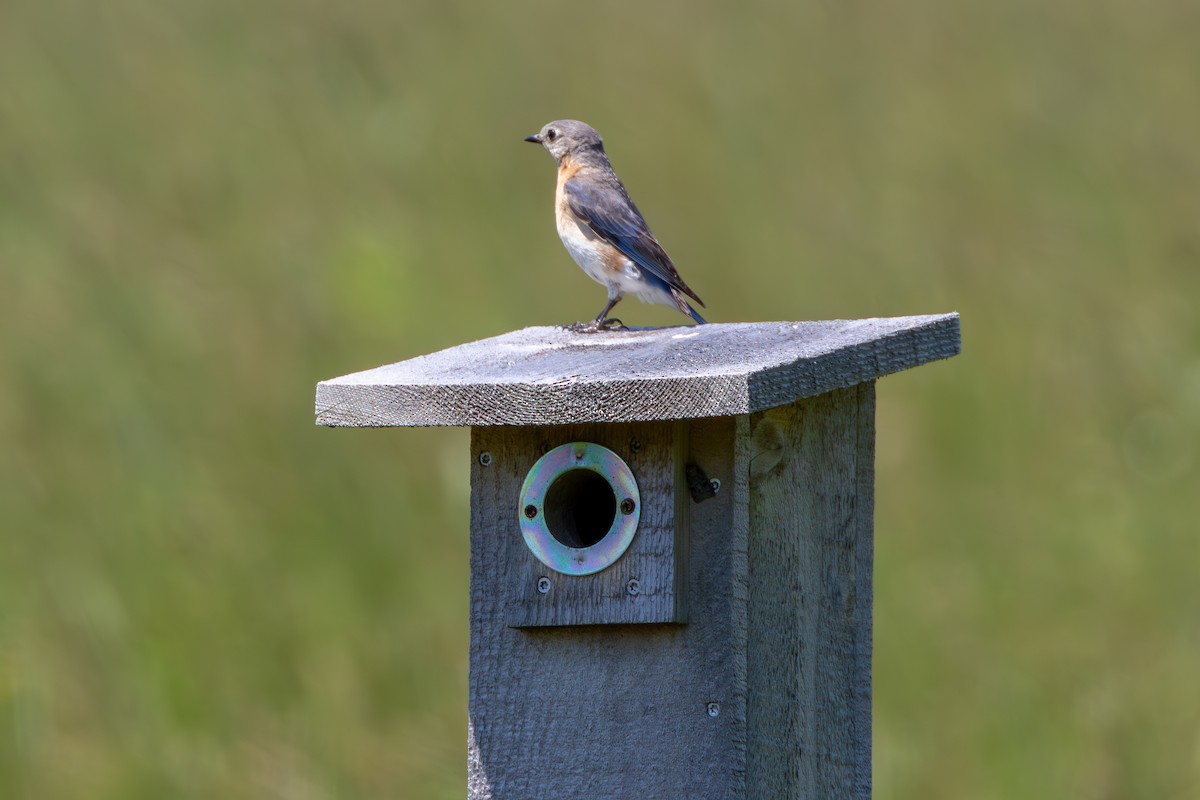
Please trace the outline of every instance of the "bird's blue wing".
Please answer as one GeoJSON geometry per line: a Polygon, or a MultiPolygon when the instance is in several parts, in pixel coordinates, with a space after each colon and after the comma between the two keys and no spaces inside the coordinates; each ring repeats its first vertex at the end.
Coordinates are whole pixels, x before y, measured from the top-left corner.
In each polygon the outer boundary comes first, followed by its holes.
{"type": "Polygon", "coordinates": [[[647,272],[667,285],[684,293],[703,307],[704,303],[682,280],[668,255],[650,231],[642,216],[621,186],[598,182],[587,182],[572,177],[564,185],[564,193],[570,210],[587,224],[596,235],[613,245],[623,254],[647,272]]]}

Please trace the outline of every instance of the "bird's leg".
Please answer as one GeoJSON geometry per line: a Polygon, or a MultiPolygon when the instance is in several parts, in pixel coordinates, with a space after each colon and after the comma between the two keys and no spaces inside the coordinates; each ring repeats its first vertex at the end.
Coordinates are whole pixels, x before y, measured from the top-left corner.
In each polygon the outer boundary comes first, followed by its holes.
{"type": "Polygon", "coordinates": [[[612,309],[622,298],[622,294],[615,294],[610,296],[607,304],[594,321],[594,325],[597,330],[612,328],[624,328],[623,323],[618,319],[608,319],[607,316],[612,309]]]}
{"type": "Polygon", "coordinates": [[[578,333],[594,333],[607,330],[625,329],[622,320],[606,317],[609,312],[623,296],[619,294],[614,297],[610,297],[608,303],[603,310],[594,320],[587,322],[579,322],[566,326],[568,330],[578,333]]]}

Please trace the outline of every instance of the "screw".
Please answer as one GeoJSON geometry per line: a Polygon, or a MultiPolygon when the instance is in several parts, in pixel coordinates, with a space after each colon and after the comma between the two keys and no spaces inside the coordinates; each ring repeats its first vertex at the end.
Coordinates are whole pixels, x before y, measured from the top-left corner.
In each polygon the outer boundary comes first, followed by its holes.
{"type": "Polygon", "coordinates": [[[626,498],[621,501],[620,508],[621,512],[625,515],[631,515],[635,509],[635,501],[631,498],[626,498]]]}
{"type": "Polygon", "coordinates": [[[719,716],[720,712],[719,702],[714,701],[709,701],[706,706],[707,712],[710,717],[715,718],[719,716]]]}
{"type": "Polygon", "coordinates": [[[537,591],[542,594],[548,593],[551,585],[550,579],[547,577],[540,577],[537,582],[537,591]]]}
{"type": "Polygon", "coordinates": [[[641,443],[637,438],[630,440],[629,448],[632,453],[636,453],[640,451],[641,447],[641,443]]]}
{"type": "Polygon", "coordinates": [[[640,592],[640,582],[635,578],[630,578],[626,584],[627,592],[630,596],[637,596],[640,592]]]}
{"type": "Polygon", "coordinates": [[[480,465],[485,467],[489,466],[492,462],[492,457],[491,453],[487,451],[484,451],[479,454],[478,460],[480,465]]]}
{"type": "Polygon", "coordinates": [[[713,493],[715,494],[719,492],[721,486],[721,482],[718,478],[714,478],[710,480],[710,484],[712,488],[713,493]]]}
{"type": "Polygon", "coordinates": [[[525,517],[532,520],[537,516],[538,510],[536,506],[531,504],[525,506],[524,513],[525,517]]]}

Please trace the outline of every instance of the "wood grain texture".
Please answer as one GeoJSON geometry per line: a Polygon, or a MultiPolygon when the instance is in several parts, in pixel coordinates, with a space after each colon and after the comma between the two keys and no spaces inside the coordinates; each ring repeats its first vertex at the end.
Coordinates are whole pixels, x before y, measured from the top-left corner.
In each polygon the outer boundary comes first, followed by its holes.
{"type": "MultiPolygon", "coordinates": [[[[506,476],[495,467],[523,446],[511,446],[516,430],[476,427],[472,439],[472,547],[469,796],[473,800],[508,798],[697,798],[869,798],[871,791],[871,627],[873,536],[874,384],[868,383],[761,413],[686,424],[688,459],[722,484],[717,496],[696,503],[689,495],[677,519],[686,527],[686,593],[690,607],[686,624],[518,629],[509,627],[511,601],[505,591],[515,577],[527,582],[524,563],[513,557],[512,542],[520,537],[514,517],[515,474],[506,476]],[[485,468],[476,457],[484,449],[493,454],[485,468]]],[[[596,440],[612,429],[607,447],[645,426],[601,425],[549,431],[596,440]]],[[[522,457],[527,462],[557,442],[525,432],[539,443],[522,457]]]]}
{"type": "MultiPolygon", "coordinates": [[[[494,483],[507,517],[498,533],[506,543],[508,591],[507,623],[512,627],[667,622],[683,622],[684,616],[677,551],[681,557],[686,537],[685,519],[677,517],[678,494],[687,492],[680,475],[686,442],[686,426],[676,423],[639,423],[631,424],[496,428],[476,438],[491,455],[490,465],[484,472],[489,483],[494,483]],[[632,470],[641,496],[641,512],[637,533],[623,556],[612,566],[592,575],[576,576],[560,574],[541,563],[525,545],[519,526],[521,484],[537,459],[553,448],[576,440],[599,444],[617,453],[632,470]],[[547,578],[551,587],[544,594],[537,590],[538,579],[547,578]],[[631,579],[638,581],[638,592],[632,595],[627,587],[631,579]]],[[[480,450],[472,454],[477,462],[480,450]]]]}
{"type": "Polygon", "coordinates": [[[472,435],[471,614],[468,786],[470,800],[664,799],[725,800],[746,796],[746,737],[747,543],[749,454],[748,417],[696,421],[683,426],[691,459],[722,484],[717,495],[696,504],[689,498],[682,511],[687,535],[685,580],[690,604],[687,624],[517,628],[508,626],[509,584],[525,567],[509,558],[514,535],[512,481],[495,469],[509,451],[504,428],[474,428],[472,435]],[[493,453],[490,466],[482,466],[476,456],[482,449],[493,453]]]}
{"type": "Polygon", "coordinates": [[[871,793],[871,697],[874,407],[874,384],[870,382],[751,416],[749,509],[749,635],[747,643],[748,725],[748,798],[869,798],[871,793]]]}
{"type": "Polygon", "coordinates": [[[844,321],[715,324],[581,334],[550,327],[528,328],[390,365],[321,382],[317,387],[317,424],[331,426],[531,425],[695,419],[753,413],[857,384],[960,352],[959,316],[953,314],[844,321]]]}

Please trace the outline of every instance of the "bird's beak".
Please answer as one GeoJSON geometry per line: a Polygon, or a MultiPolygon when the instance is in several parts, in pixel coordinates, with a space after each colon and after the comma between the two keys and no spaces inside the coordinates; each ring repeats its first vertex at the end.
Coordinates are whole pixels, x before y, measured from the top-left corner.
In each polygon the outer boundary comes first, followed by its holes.
{"type": "Polygon", "coordinates": [[[541,134],[534,134],[528,136],[524,138],[524,141],[529,142],[541,144],[543,140],[541,134]]]}

